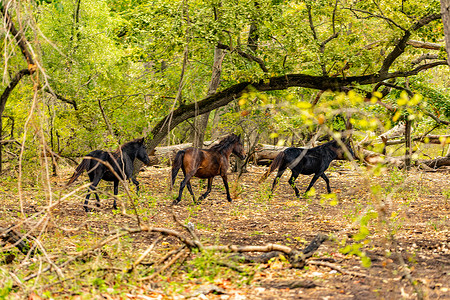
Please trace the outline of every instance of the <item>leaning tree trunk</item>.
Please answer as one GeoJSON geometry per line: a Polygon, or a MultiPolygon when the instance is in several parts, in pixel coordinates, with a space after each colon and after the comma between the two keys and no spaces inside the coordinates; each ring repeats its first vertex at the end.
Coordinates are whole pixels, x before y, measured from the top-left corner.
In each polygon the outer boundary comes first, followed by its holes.
{"type": "MultiPolygon", "coordinates": [[[[0,2],[0,11],[4,18],[3,23],[4,21],[5,28],[11,35],[15,37],[17,45],[20,49],[24,58],[25,58],[28,67],[19,71],[11,80],[9,84],[2,93],[0,97],[0,141],[1,141],[2,137],[2,123],[1,119],[8,99],[11,92],[25,75],[32,75],[36,70],[36,66],[27,46],[28,42],[25,37],[22,31],[18,31],[14,25],[10,16],[7,10],[4,5],[4,3],[0,2]]],[[[2,159],[1,155],[2,151],[2,143],[0,142],[0,173],[2,169],[2,159]]]]}
{"type": "MultiPolygon", "coordinates": [[[[220,81],[222,69],[222,63],[226,53],[221,49],[215,46],[214,53],[214,60],[211,79],[210,84],[208,90],[207,97],[213,95],[217,91],[220,81]]],[[[207,112],[199,117],[198,120],[197,125],[194,129],[196,133],[193,143],[194,147],[202,148],[206,130],[209,118],[210,112],[207,112]]]]}

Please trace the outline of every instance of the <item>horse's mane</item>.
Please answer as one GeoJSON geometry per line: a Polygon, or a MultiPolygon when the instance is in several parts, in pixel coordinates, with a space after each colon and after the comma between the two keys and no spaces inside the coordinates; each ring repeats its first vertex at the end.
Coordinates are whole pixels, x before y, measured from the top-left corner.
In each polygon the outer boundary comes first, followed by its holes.
{"type": "Polygon", "coordinates": [[[123,144],[115,151],[113,152],[116,154],[133,145],[134,144],[135,144],[139,143],[139,138],[133,140],[123,144]]]}
{"type": "Polygon", "coordinates": [[[333,140],[327,142],[323,144],[318,146],[318,147],[322,147],[333,144],[339,145],[336,140],[333,139],[333,140]]]}
{"type": "Polygon", "coordinates": [[[238,136],[234,134],[230,134],[219,142],[218,144],[214,145],[209,149],[214,151],[221,152],[227,149],[237,142],[239,139],[239,137],[238,136]]]}

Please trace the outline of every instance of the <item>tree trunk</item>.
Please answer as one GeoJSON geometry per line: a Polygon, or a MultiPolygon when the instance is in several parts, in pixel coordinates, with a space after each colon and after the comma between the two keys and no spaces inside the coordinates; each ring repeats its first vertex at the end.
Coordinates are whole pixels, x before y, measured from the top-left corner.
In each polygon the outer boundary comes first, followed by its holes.
{"type": "Polygon", "coordinates": [[[440,1],[441,5],[441,16],[444,27],[445,41],[445,45],[447,53],[447,61],[450,66],[450,0],[442,0],[440,1]]]}
{"type": "MultiPolygon", "coordinates": [[[[225,51],[215,46],[214,53],[214,59],[210,84],[208,89],[207,98],[213,94],[217,91],[220,81],[222,69],[222,63],[225,56],[225,51]]],[[[208,122],[210,114],[210,111],[197,118],[197,122],[195,128],[193,143],[194,147],[201,148],[203,147],[203,143],[208,122]]]]}
{"type": "Polygon", "coordinates": [[[405,138],[405,145],[406,149],[405,154],[405,165],[407,170],[409,170],[411,166],[411,158],[412,154],[411,143],[411,119],[410,121],[407,117],[406,119],[405,138]]]}

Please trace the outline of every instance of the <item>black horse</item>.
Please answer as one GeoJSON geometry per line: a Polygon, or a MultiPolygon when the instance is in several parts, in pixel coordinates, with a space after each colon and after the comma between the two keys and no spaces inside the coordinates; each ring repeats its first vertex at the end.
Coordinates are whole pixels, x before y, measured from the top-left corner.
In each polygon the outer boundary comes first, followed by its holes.
{"type": "MultiPolygon", "coordinates": [[[[133,175],[133,163],[136,158],[140,160],[147,166],[150,162],[144,143],[144,138],[140,139],[136,139],[130,142],[126,143],[119,147],[119,149],[112,153],[101,150],[96,150],[89,153],[76,168],[75,172],[69,180],[67,184],[68,186],[72,183],[82,174],[84,170],[87,170],[91,183],[89,190],[95,193],[97,201],[97,207],[100,207],[100,202],[99,197],[96,191],[96,188],[101,179],[114,182],[114,195],[118,195],[118,185],[120,180],[131,179],[136,186],[137,194],[139,191],[139,183],[133,175]]],[[[87,213],[89,211],[88,202],[91,193],[87,193],[84,204],[84,208],[87,213]]],[[[116,202],[116,198],[114,199],[113,209],[117,209],[116,202]]]]}
{"type": "MultiPolygon", "coordinates": [[[[278,172],[274,180],[272,187],[272,191],[273,191],[283,173],[285,172],[286,168],[291,168],[292,174],[288,182],[293,188],[297,197],[301,197],[299,191],[295,185],[295,181],[299,174],[308,175],[315,174],[305,192],[305,193],[309,191],[319,177],[322,177],[326,182],[328,194],[331,190],[328,177],[324,173],[328,168],[332,160],[342,160],[346,159],[345,150],[341,147],[337,141],[334,140],[310,149],[290,147],[281,152],[277,155],[266,173],[260,178],[260,183],[264,181],[272,172],[278,168],[278,172]]],[[[355,157],[348,140],[345,145],[352,157],[355,157]]]]}
{"type": "Polygon", "coordinates": [[[222,177],[226,192],[228,201],[232,203],[227,180],[227,173],[229,166],[229,158],[232,152],[241,159],[245,159],[245,152],[239,136],[231,133],[217,144],[208,149],[200,149],[191,147],[184,150],[178,151],[175,157],[172,168],[172,187],[180,168],[181,168],[185,177],[180,185],[179,194],[172,204],[175,205],[181,201],[182,193],[186,185],[193,198],[194,203],[197,203],[189,180],[194,176],[200,178],[208,178],[208,185],[207,190],[198,200],[199,202],[207,197],[211,190],[212,186],[213,178],[218,175],[222,177]]]}

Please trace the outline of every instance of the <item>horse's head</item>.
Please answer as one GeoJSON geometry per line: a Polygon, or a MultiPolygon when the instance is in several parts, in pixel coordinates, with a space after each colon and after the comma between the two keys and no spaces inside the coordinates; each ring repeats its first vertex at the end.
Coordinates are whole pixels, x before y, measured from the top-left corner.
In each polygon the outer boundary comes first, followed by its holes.
{"type": "Polygon", "coordinates": [[[355,159],[355,156],[350,143],[350,139],[343,140],[345,147],[340,146],[339,143],[335,142],[337,146],[336,152],[338,161],[339,160],[348,160],[355,159]],[[351,157],[348,157],[346,150],[350,153],[351,157]]]}
{"type": "Polygon", "coordinates": [[[137,140],[137,145],[138,145],[136,153],[136,158],[140,160],[145,164],[148,165],[150,164],[150,160],[147,153],[144,141],[144,138],[137,140]]]}
{"type": "Polygon", "coordinates": [[[237,135],[235,141],[232,153],[239,157],[241,160],[245,159],[246,153],[245,155],[245,151],[243,145],[241,141],[240,135],[237,135]]]}

